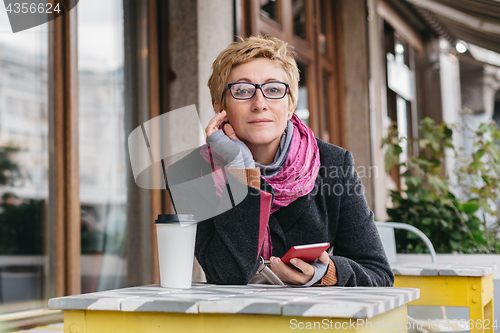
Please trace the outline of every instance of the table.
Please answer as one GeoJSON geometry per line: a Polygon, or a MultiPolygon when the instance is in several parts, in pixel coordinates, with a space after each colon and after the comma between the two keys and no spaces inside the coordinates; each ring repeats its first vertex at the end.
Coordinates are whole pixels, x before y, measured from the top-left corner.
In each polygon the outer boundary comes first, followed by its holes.
{"type": "Polygon", "coordinates": [[[462,264],[427,263],[409,263],[401,265],[392,265],[392,269],[395,275],[395,287],[420,287],[420,298],[410,303],[409,305],[440,306],[448,306],[469,307],[470,322],[474,324],[470,332],[493,332],[491,326],[494,322],[493,309],[493,272],[497,265],[480,265],[474,266],[462,264]],[[485,329],[484,325],[489,323],[489,327],[485,329]]]}
{"type": "Polygon", "coordinates": [[[419,290],[414,288],[326,287],[296,288],[285,286],[263,285],[218,285],[194,283],[191,289],[174,289],[162,288],[157,285],[151,285],[50,299],[48,308],[64,310],[64,325],[66,333],[118,333],[195,332],[286,332],[299,330],[320,331],[331,328],[347,332],[369,332],[375,329],[385,332],[406,332],[407,316],[406,304],[419,298],[419,290]]]}

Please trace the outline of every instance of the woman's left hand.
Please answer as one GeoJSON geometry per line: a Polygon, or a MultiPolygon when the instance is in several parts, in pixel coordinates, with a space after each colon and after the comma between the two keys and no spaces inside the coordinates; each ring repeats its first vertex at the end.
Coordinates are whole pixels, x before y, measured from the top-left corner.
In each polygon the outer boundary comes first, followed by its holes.
{"type": "MultiPolygon", "coordinates": [[[[315,271],[313,266],[306,262],[298,258],[293,258],[289,262],[301,271],[299,271],[282,262],[280,258],[271,256],[270,261],[272,271],[284,282],[291,284],[299,285],[303,285],[310,281],[314,276],[315,271]]],[[[330,259],[327,252],[325,250],[318,259],[324,264],[328,264],[330,259]]]]}

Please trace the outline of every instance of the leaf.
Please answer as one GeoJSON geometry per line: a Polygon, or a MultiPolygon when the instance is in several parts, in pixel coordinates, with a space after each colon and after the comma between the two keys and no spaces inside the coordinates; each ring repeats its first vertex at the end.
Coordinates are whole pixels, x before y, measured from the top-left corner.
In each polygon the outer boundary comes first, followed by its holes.
{"type": "Polygon", "coordinates": [[[462,239],[462,233],[458,232],[460,231],[455,230],[451,232],[450,235],[453,239],[458,241],[462,239]]]}
{"type": "Polygon", "coordinates": [[[455,250],[459,250],[461,248],[459,243],[456,241],[450,239],[450,242],[449,240],[451,247],[455,250]]]}
{"type": "Polygon", "coordinates": [[[386,172],[389,172],[394,165],[399,165],[400,161],[400,155],[402,152],[402,148],[399,146],[390,145],[388,148],[387,152],[385,155],[385,166],[386,172]]]}
{"type": "Polygon", "coordinates": [[[426,217],[427,218],[423,218],[422,221],[421,221],[423,225],[430,226],[432,224],[432,220],[430,218],[426,217]]]}
{"type": "Polygon", "coordinates": [[[486,152],[487,151],[483,148],[480,149],[474,154],[476,159],[478,159],[478,160],[482,158],[486,152]]]}
{"type": "Polygon", "coordinates": [[[477,170],[481,169],[484,165],[485,164],[479,161],[475,161],[471,163],[470,162],[469,167],[475,170],[477,170]]]}
{"type": "Polygon", "coordinates": [[[461,208],[460,210],[468,214],[472,214],[476,212],[479,208],[481,206],[477,203],[469,202],[462,204],[460,208],[461,208]]]}
{"type": "Polygon", "coordinates": [[[498,164],[500,163],[499,154],[499,150],[498,146],[494,145],[490,151],[490,154],[495,163],[498,164]]]}
{"type": "Polygon", "coordinates": [[[431,148],[435,151],[439,151],[440,149],[440,147],[439,142],[435,141],[431,141],[431,148]]]}
{"type": "Polygon", "coordinates": [[[430,184],[436,187],[440,188],[444,188],[446,187],[445,183],[442,179],[437,176],[431,176],[431,174],[428,178],[430,184]]]}
{"type": "Polygon", "coordinates": [[[451,138],[453,134],[453,130],[450,127],[446,126],[444,127],[444,131],[443,131],[446,136],[446,137],[451,138]]]}
{"type": "Polygon", "coordinates": [[[414,195],[410,193],[406,194],[408,195],[408,200],[409,200],[414,203],[418,203],[419,201],[418,197],[417,197],[414,195]]]}

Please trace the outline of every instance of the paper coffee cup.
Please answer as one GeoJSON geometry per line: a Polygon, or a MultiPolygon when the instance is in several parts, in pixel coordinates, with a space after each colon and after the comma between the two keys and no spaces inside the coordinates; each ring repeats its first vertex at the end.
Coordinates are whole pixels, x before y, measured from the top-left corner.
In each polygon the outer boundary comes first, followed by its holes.
{"type": "Polygon", "coordinates": [[[159,263],[161,287],[174,288],[191,288],[193,263],[197,223],[193,215],[173,214],[160,214],[155,222],[157,231],[159,263]]]}

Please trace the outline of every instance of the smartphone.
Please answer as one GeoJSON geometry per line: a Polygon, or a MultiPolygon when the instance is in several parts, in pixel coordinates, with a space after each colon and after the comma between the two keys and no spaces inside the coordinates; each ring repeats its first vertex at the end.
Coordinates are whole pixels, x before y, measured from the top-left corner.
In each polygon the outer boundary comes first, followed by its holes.
{"type": "Polygon", "coordinates": [[[326,243],[319,243],[303,245],[294,246],[287,251],[285,255],[281,259],[281,261],[287,264],[290,264],[290,259],[297,258],[301,259],[306,262],[312,262],[320,256],[330,245],[327,241],[326,243]]]}

